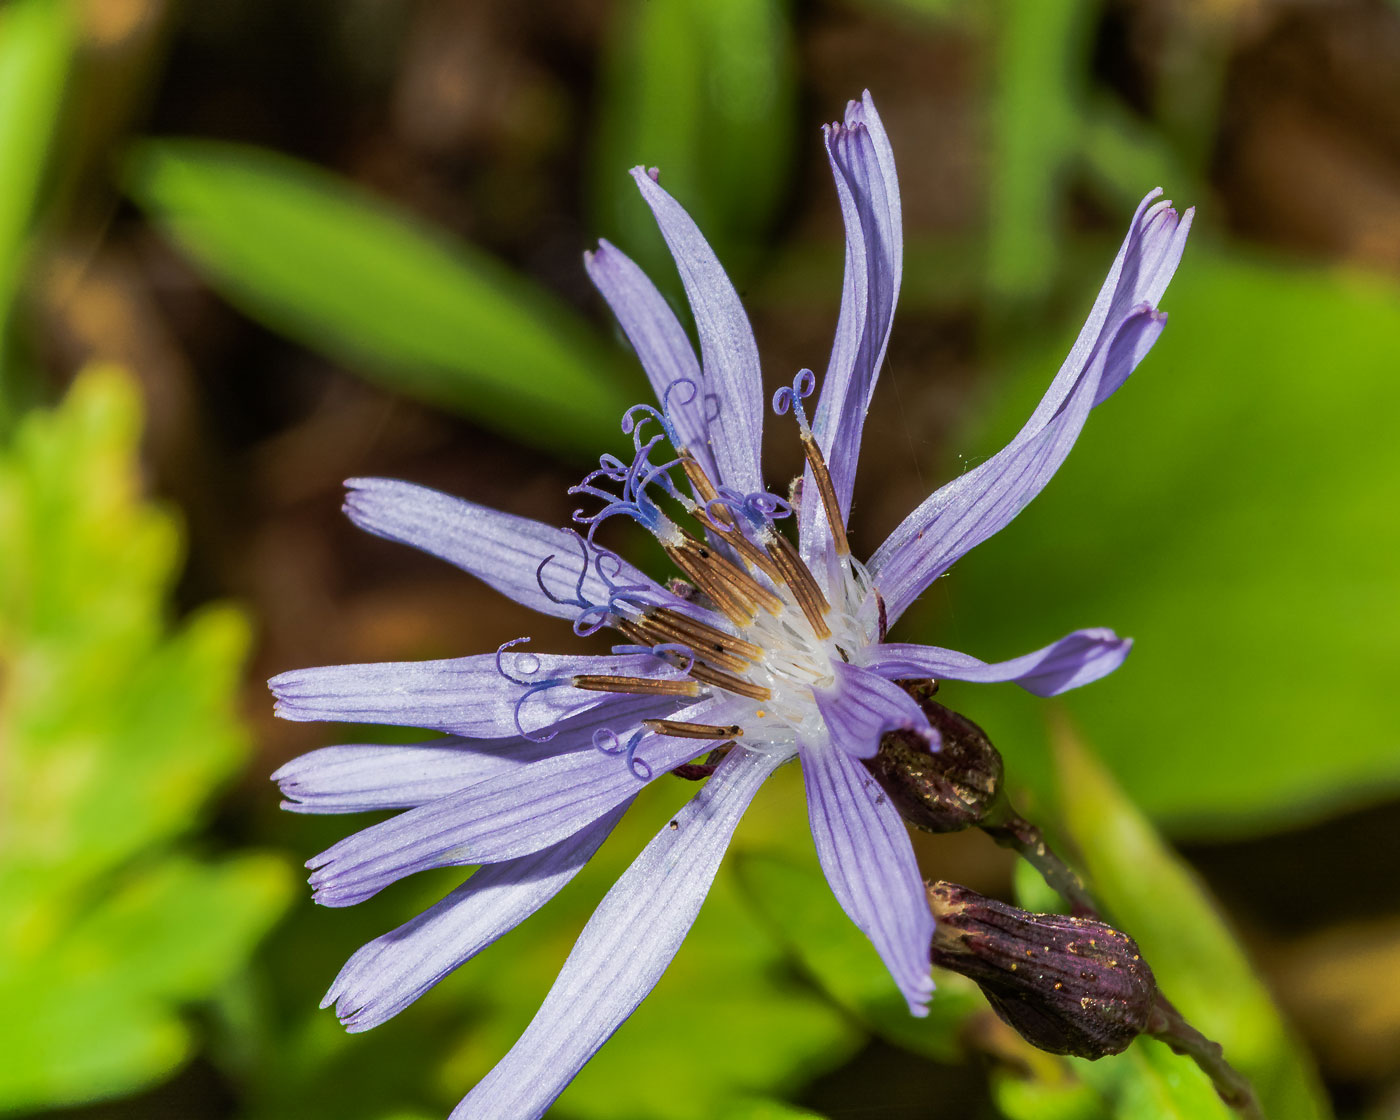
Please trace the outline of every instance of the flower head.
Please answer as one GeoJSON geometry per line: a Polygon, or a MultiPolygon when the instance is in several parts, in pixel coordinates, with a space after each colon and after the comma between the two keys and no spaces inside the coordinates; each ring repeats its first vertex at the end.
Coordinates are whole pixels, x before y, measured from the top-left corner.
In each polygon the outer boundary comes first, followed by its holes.
{"type": "Polygon", "coordinates": [[[699,357],[664,298],[634,263],[606,241],[584,259],[651,379],[658,403],[629,410],[630,459],[608,455],[576,486],[578,530],[553,528],[396,480],[352,480],[345,512],[365,530],[433,552],[535,610],[570,619],[580,635],[609,628],[619,637],[611,655],[538,654],[517,641],[493,652],[446,661],[326,667],[285,673],[270,682],[283,718],[411,725],[449,734],[418,746],[334,746],[297,758],[274,775],[294,811],[407,810],[343,840],[310,862],[317,902],[350,906],[418,869],[481,864],[465,883],[420,917],[357,951],[326,996],[352,1031],[383,1022],[551,898],[593,854],[642,787],[670,771],[706,782],[605,895],[524,1036],[454,1112],[454,1117],[537,1118],[660,979],[699,910],[737,823],[764,779],[792,759],[801,763],[816,851],[836,898],[876,947],[915,1015],[926,1013],[933,922],[905,824],[864,765],[889,731],[938,749],[940,735],[899,679],[1011,680],[1042,696],[1092,682],[1121,664],[1131,644],[1104,629],[1082,630],[1015,660],[992,664],[948,649],[886,641],[886,633],[921,592],[966,552],[1008,524],[1059,468],[1092,409],[1121,386],[1166,323],[1156,306],[1180,258],[1190,221],[1151,194],[1142,204],[1079,339],[1030,420],[1001,452],[931,495],[864,564],[851,554],[845,532],[863,427],[890,332],[902,269],[900,201],[891,149],[868,93],[824,134],[846,227],[846,271],[835,341],[815,410],[806,409],[817,379],[805,369],[771,403],[793,423],[808,461],[798,498],[789,503],[765,490],[759,459],[765,412],[757,347],[737,294],[695,223],[647,170],[632,172],[675,258],[697,326],[699,357]],[[681,577],[664,587],[595,541],[600,525],[625,515],[654,534],[681,577]]]}

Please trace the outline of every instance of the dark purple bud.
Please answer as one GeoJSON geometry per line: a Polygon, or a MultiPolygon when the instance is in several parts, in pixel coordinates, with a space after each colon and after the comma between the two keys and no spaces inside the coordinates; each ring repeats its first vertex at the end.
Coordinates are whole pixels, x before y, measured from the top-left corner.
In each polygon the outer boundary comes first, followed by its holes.
{"type": "Polygon", "coordinates": [[[1146,1028],[1158,997],[1155,979],[1133,939],[1102,922],[1054,914],[1033,914],[945,881],[928,886],[929,901],[937,922],[932,954],[933,964],[974,979],[999,1017],[1035,1046],[1055,1054],[1070,1054],[1091,1060],[1123,1051],[1146,1028]]]}
{"type": "Polygon", "coordinates": [[[915,732],[895,731],[883,736],[878,753],[865,763],[906,821],[920,829],[938,833],[959,831],[980,824],[1003,803],[1003,763],[999,753],[976,723],[932,700],[937,685],[928,681],[900,681],[921,707],[943,739],[941,749],[932,752],[923,738],[915,732]]]}

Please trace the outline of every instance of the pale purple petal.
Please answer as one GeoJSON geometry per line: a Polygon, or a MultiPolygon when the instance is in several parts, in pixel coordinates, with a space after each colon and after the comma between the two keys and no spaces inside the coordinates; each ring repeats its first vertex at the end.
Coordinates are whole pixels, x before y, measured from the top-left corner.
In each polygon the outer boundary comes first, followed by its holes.
{"type": "Polygon", "coordinates": [[[956,651],[921,645],[890,643],[875,647],[870,669],[892,679],[943,679],[985,683],[1013,682],[1037,695],[1047,697],[1094,682],[1117,669],[1130,651],[1133,640],[1118,637],[1112,630],[1095,628],[1075,631],[1047,647],[1008,661],[989,663],[956,651]]]}
{"type": "MultiPolygon", "coordinates": [[[[564,753],[500,773],[346,837],[307,863],[316,902],[333,907],[355,905],[407,875],[438,867],[500,862],[528,855],[573,834],[632,797],[651,780],[711,749],[712,743],[645,733],[633,755],[621,752],[634,728],[622,725],[603,744],[607,749],[569,749],[564,753]]],[[[676,711],[676,718],[702,722],[715,707],[708,704],[676,711]]]]}
{"type": "Polygon", "coordinates": [[[886,732],[897,729],[914,730],[925,736],[936,750],[937,733],[916,701],[899,686],[870,670],[838,661],[833,667],[835,681],[829,689],[812,689],[816,705],[826,725],[832,744],[843,753],[862,758],[872,757],[878,750],[881,736],[886,732]]]}
{"type": "Polygon", "coordinates": [[[682,447],[688,449],[711,479],[718,477],[710,449],[702,371],[689,338],[668,303],[639,266],[609,242],[601,240],[597,251],[585,254],[585,265],[590,278],[609,304],[647,374],[660,405],[666,408],[682,447]]]}
{"type": "MultiPolygon", "coordinates": [[[[1194,207],[1179,216],[1167,200],[1157,201],[1163,192],[1159,188],[1149,193],[1138,206],[1126,237],[1080,333],[1056,379],[1062,397],[1067,394],[1069,385],[1089,362],[1094,350],[1106,344],[1116,332],[1116,325],[1142,303],[1157,307],[1179,263],[1194,217],[1194,207]]],[[[1131,372],[1131,368],[1121,371],[1121,378],[1104,378],[1102,399],[1117,389],[1131,372]]],[[[1038,417],[1044,421],[1050,414],[1043,401],[1038,417]]]]}
{"type": "Polygon", "coordinates": [[[682,944],[709,889],[736,825],[761,784],[779,764],[778,758],[735,747],[699,793],[660,832],[610,890],[585,927],[534,1019],[513,1048],[455,1109],[450,1120],[538,1120],[577,1073],[653,988],[682,944]]]}
{"type": "Polygon", "coordinates": [[[364,945],[346,962],[320,1006],[336,1005],[336,1014],[349,1032],[361,1032],[383,1023],[408,1006],[462,964],[538,910],[565,886],[594,854],[630,804],[630,800],[573,835],[528,856],[479,868],[469,879],[440,902],[402,926],[364,945]]]}
{"type": "Polygon", "coordinates": [[[868,565],[875,584],[885,601],[888,623],[892,624],[928,585],[968,551],[1003,528],[1044,488],[1072,449],[1104,382],[1123,379],[1159,336],[1167,316],[1144,304],[1123,320],[1111,345],[1097,349],[1088,367],[1060,401],[1058,409],[1028,436],[1026,429],[996,455],[938,490],[909,516],[878,549],[868,565]]]}
{"type": "MultiPolygon", "coordinates": [[[[844,122],[825,126],[825,141],[846,229],[846,257],[842,300],[832,351],[812,428],[826,459],[844,519],[848,517],[864,422],[888,344],[902,273],[902,229],[900,200],[892,150],[868,90],[861,101],[848,103],[844,122]]],[[[821,503],[809,500],[801,509],[802,554],[811,561],[831,538],[821,503]]],[[[808,469],[804,493],[815,494],[815,484],[808,469]]]]}
{"type": "Polygon", "coordinates": [[[286,799],[281,808],[301,813],[342,813],[410,808],[426,804],[506,770],[570,751],[593,749],[592,734],[600,726],[633,725],[642,718],[666,718],[682,703],[673,697],[618,696],[616,702],[561,723],[547,741],[529,738],[466,739],[455,735],[416,744],[356,744],[325,747],[292,759],[272,775],[286,799]]]}
{"type": "Polygon", "coordinates": [[[272,775],[286,799],[281,807],[294,812],[320,814],[410,808],[427,803],[499,772],[556,753],[553,744],[520,738],[479,740],[451,737],[415,744],[355,744],[331,746],[315,750],[291,760],[272,775]]]}
{"type": "Polygon", "coordinates": [[[688,213],[640,166],[632,172],[674,258],[695,319],[700,345],[705,408],[712,451],[722,483],[746,495],[764,489],[760,461],[764,403],[759,355],[752,331],[739,298],[722,265],[688,213]]]}
{"type": "Polygon", "coordinates": [[[926,1004],[934,988],[930,973],[930,949],[934,923],[907,829],[876,780],[859,761],[843,751],[803,749],[800,753],[808,804],[810,825],[818,856],[834,895],[853,922],[871,940],[915,1016],[928,1015],[926,1004]]]}
{"type": "Polygon", "coordinates": [[[292,670],[269,680],[279,717],[294,721],[329,721],[407,726],[453,733],[472,738],[499,738],[521,735],[540,737],[563,720],[620,702],[618,694],[575,689],[568,683],[574,675],[614,675],[671,679],[683,674],[649,653],[592,656],[535,654],[518,647],[500,653],[434,661],[373,663],[292,670]]]}
{"type": "Polygon", "coordinates": [[[605,605],[609,600],[609,582],[636,588],[635,599],[675,607],[681,602],[633,566],[608,553],[603,561],[603,573],[598,572],[598,550],[575,533],[486,507],[416,484],[392,479],[362,478],[348,480],[344,511],[357,526],[376,535],[427,551],[470,573],[517,602],[545,614],[574,620],[584,605],[605,605]]]}

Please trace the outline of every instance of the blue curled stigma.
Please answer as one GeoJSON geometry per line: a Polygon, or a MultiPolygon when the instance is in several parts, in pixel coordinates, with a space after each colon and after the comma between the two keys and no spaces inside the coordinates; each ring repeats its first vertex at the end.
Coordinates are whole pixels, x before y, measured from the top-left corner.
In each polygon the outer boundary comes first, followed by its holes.
{"type": "MultiPolygon", "coordinates": [[[[646,603],[642,596],[651,589],[645,584],[619,582],[624,561],[615,553],[595,548],[592,562],[595,572],[607,591],[606,603],[592,604],[581,600],[578,605],[582,608],[572,626],[578,637],[589,637],[617,619],[633,617],[645,609],[646,603]],[[605,570],[608,565],[612,571],[605,570]]],[[[583,581],[580,576],[580,590],[583,581]]]]}
{"type": "MultiPolygon", "coordinates": [[[[695,401],[699,393],[699,386],[694,379],[682,377],[674,380],[666,388],[662,397],[662,411],[668,418],[672,416],[673,410],[671,396],[677,390],[688,390],[688,395],[676,402],[683,407],[695,401]]],[[[680,447],[673,442],[673,446],[680,447]]]]}
{"type": "MultiPolygon", "coordinates": [[[[643,431],[648,422],[655,421],[662,429],[660,435],[675,447],[679,447],[679,440],[673,423],[663,404],[662,410],[648,403],[641,403],[626,409],[621,422],[621,432],[632,436],[634,450],[640,449],[643,439],[643,431]]],[[[650,437],[653,441],[659,437],[650,437]]]]}
{"type": "Polygon", "coordinates": [[[537,567],[535,572],[536,582],[542,594],[554,604],[588,609],[591,605],[584,595],[584,588],[589,562],[589,554],[588,545],[580,534],[572,530],[565,530],[576,540],[580,549],[579,567],[573,597],[568,599],[555,595],[544,583],[544,573],[549,563],[559,560],[558,553],[552,553],[543,558],[537,567]]]}
{"type": "Polygon", "coordinates": [[[626,410],[621,423],[622,432],[633,436],[634,449],[639,449],[642,439],[641,431],[648,421],[654,421],[659,424],[666,438],[677,451],[681,451],[682,445],[675,422],[675,407],[688,405],[695,401],[699,393],[699,387],[694,379],[681,377],[668,384],[662,394],[660,410],[648,403],[641,403],[626,410]]]}
{"type": "Polygon", "coordinates": [[[724,523],[716,511],[722,510],[746,528],[751,536],[772,530],[774,521],[789,517],[792,511],[790,503],[771,493],[760,491],[745,495],[729,487],[721,487],[716,497],[705,503],[703,510],[705,519],[710,527],[721,527],[724,523]]]}
{"type": "Polygon", "coordinates": [[[517,654],[515,670],[524,676],[516,676],[506,670],[503,664],[503,655],[511,648],[531,641],[527,636],[504,642],[496,651],[495,663],[497,671],[504,679],[525,689],[514,705],[513,719],[518,733],[528,741],[538,743],[548,742],[558,734],[557,730],[544,735],[526,731],[522,725],[521,712],[524,705],[533,695],[554,687],[568,684],[570,678],[564,677],[552,678],[542,681],[533,681],[529,679],[539,672],[542,664],[539,657],[532,652],[517,654]]]}
{"type": "MultiPolygon", "coordinates": [[[[679,458],[655,465],[650,457],[656,446],[669,437],[659,432],[643,442],[636,437],[634,459],[623,470],[617,457],[605,456],[602,465],[569,490],[569,494],[582,494],[598,498],[604,503],[603,509],[588,515],[581,509],[573,511],[573,520],[588,527],[586,537],[591,544],[599,525],[613,516],[626,514],[656,536],[668,519],[649,492],[656,485],[673,498],[681,497],[669,473],[679,462],[679,458]],[[600,477],[621,485],[621,495],[617,494],[597,484],[600,477]]],[[[629,420],[634,412],[644,410],[652,417],[661,417],[650,405],[639,405],[628,411],[629,420]]],[[[638,432],[638,427],[630,427],[631,432],[638,432]]]]}
{"type": "Polygon", "coordinates": [[[806,434],[810,429],[802,401],[815,391],[815,376],[811,370],[804,368],[797,373],[793,380],[791,387],[782,387],[775,392],[772,401],[772,407],[775,414],[781,416],[792,410],[801,430],[806,434]]]}
{"type": "Polygon", "coordinates": [[[624,755],[630,772],[640,781],[646,782],[652,779],[654,772],[651,766],[644,760],[636,757],[636,751],[646,732],[640,729],[634,732],[625,744],[614,730],[607,728],[599,728],[592,734],[592,742],[595,749],[601,753],[609,756],[624,755]]]}

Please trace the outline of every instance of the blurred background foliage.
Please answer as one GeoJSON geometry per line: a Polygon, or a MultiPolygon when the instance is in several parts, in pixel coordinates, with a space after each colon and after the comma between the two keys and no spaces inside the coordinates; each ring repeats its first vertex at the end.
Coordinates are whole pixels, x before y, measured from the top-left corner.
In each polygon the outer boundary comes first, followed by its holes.
{"type": "MultiPolygon", "coordinates": [[[[1380,0],[413,0],[231,0],[7,0],[0,8],[0,994],[0,1112],[104,1120],[132,1117],[412,1120],[442,1116],[527,1023],[594,900],[689,790],[658,786],[547,910],[383,1028],[353,1037],[315,1006],[346,955],[449,889],[455,876],[424,875],[350,911],[317,911],[296,885],[299,863],[347,830],[344,820],[280,816],[265,776],[290,755],[350,733],[271,721],[262,679],[296,665],[475,653],[523,633],[573,641],[429,559],[354,533],[338,516],[340,479],[373,472],[410,478],[555,523],[569,516],[568,486],[597,451],[618,446],[617,415],[645,386],[581,268],[580,253],[604,235],[647,264],[673,297],[679,285],[626,169],[654,165],[705,227],[747,299],[773,386],[824,362],[839,299],[842,236],[817,125],[869,86],[888,125],[901,171],[908,248],[901,308],[857,486],[854,542],[865,553],[934,485],[992,452],[1026,414],[1072,339],[1137,199],[1154,185],[1199,208],[1197,233],[1165,302],[1172,326],[1133,384],[1098,415],[1047,493],[925,596],[903,633],[996,659],[1082,625],[1111,625],[1139,642],[1122,672],[1052,705],[1005,688],[945,688],[944,699],[981,722],[1006,754],[1020,802],[1071,851],[1177,1003],[1255,1077],[1271,1118],[1400,1117],[1400,693],[1392,678],[1400,657],[1400,6],[1380,0]]],[[[811,858],[799,781],[787,773],[763,791],[686,946],[656,992],[558,1102],[560,1120],[786,1120],[869,1117],[1131,1120],[1225,1115],[1194,1068],[1153,1043],[1092,1065],[1030,1051],[958,977],[942,977],[929,1020],[911,1020],[865,941],[840,914],[811,858]]],[[[1043,909],[1055,900],[980,835],[917,839],[925,872],[1043,909]]],[[[767,449],[770,479],[790,477],[800,452],[776,437],[767,449]]]]}

